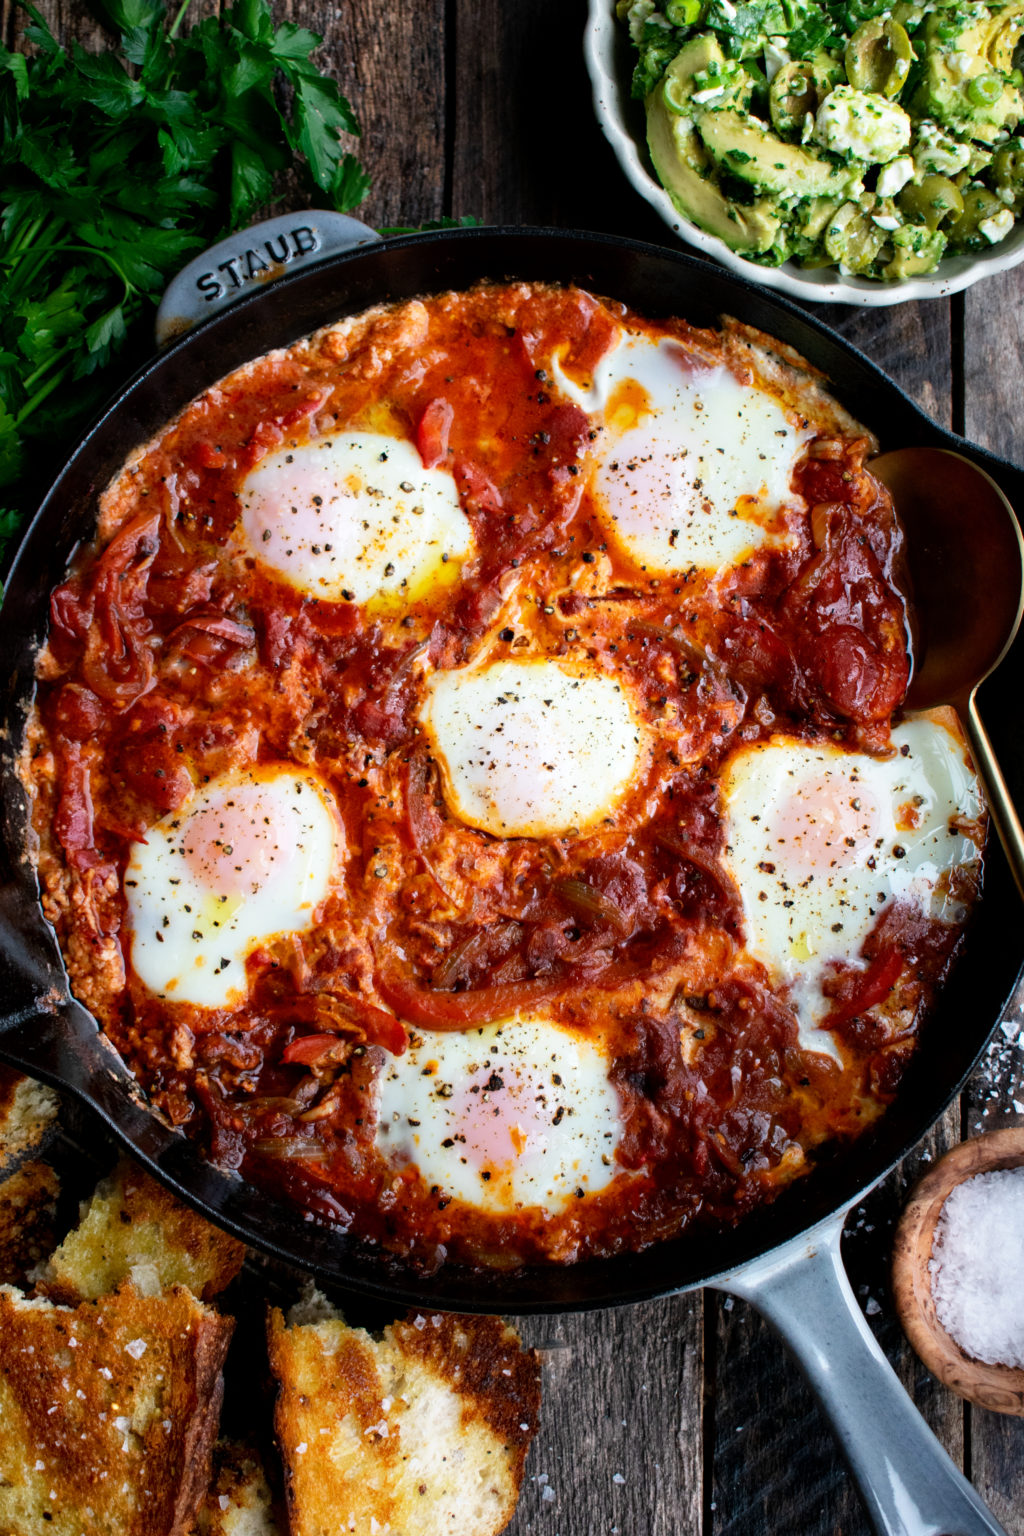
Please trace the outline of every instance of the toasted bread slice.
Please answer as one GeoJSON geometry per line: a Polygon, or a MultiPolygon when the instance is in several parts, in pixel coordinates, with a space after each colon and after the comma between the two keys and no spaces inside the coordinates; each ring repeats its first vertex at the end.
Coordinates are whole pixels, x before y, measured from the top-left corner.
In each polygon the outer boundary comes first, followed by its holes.
{"type": "Polygon", "coordinates": [[[34,1276],[38,1289],[55,1300],[70,1303],[99,1297],[116,1289],[131,1274],[140,1289],[152,1292],[182,1284],[207,1301],[222,1290],[239,1271],[245,1255],[244,1246],[204,1220],[130,1161],[123,1157],[110,1177],[100,1182],[91,1198],[83,1204],[79,1224],[34,1276]]]}
{"type": "Polygon", "coordinates": [[[281,1528],[275,1516],[272,1495],[261,1459],[252,1447],[229,1441],[219,1441],[214,1449],[214,1470],[213,1479],[198,1518],[194,1536],[281,1536],[281,1528]]]}
{"type": "Polygon", "coordinates": [[[0,1174],[24,1155],[40,1148],[51,1131],[57,1127],[58,1098],[52,1089],[4,1065],[0,1065],[0,1174]]]}
{"type": "Polygon", "coordinates": [[[537,1426],[540,1402],[539,1365],[511,1327],[495,1317],[416,1316],[387,1328],[379,1342],[337,1317],[289,1326],[275,1309],[269,1324],[270,1361],[280,1386],[274,1422],[283,1461],[291,1536],[369,1536],[376,1531],[398,1536],[496,1536],[510,1521],[518,1498],[528,1446],[537,1426]]]}
{"type": "Polygon", "coordinates": [[[115,1294],[73,1309],[26,1297],[9,1285],[0,1290],[0,1536],[184,1536],[191,1528],[209,1480],[211,1449],[216,1435],[223,1389],[222,1367],[233,1325],[180,1286],[158,1297],[143,1297],[129,1283],[115,1294]]]}
{"type": "Polygon", "coordinates": [[[23,1163],[0,1182],[0,1282],[18,1285],[24,1283],[29,1271],[54,1247],[56,1204],[60,1180],[54,1170],[45,1162],[33,1159],[23,1163]]]}

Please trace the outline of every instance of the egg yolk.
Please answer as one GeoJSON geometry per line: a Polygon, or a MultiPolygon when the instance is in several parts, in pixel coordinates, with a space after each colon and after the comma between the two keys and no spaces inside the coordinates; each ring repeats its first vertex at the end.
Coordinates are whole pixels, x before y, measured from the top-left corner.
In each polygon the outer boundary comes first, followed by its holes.
{"type": "Polygon", "coordinates": [[[855,864],[873,843],[880,820],[880,811],[876,797],[865,787],[858,785],[853,794],[847,777],[824,772],[803,781],[774,807],[770,821],[768,847],[785,847],[787,867],[794,873],[818,873],[855,864]]]}
{"type": "Polygon", "coordinates": [[[191,819],[183,845],[185,863],[197,881],[208,888],[229,895],[239,895],[258,888],[272,871],[281,876],[296,860],[295,840],[287,838],[275,814],[276,806],[259,803],[258,794],[248,796],[256,801],[251,808],[233,801],[222,808],[212,807],[197,812],[191,819]]]}

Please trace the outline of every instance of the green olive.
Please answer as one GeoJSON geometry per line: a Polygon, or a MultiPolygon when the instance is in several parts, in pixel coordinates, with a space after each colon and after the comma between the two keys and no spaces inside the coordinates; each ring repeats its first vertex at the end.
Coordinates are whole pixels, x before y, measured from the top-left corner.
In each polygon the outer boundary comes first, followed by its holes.
{"type": "Polygon", "coordinates": [[[992,177],[997,191],[1007,191],[1012,195],[1014,208],[1019,211],[1024,203],[1024,144],[1019,138],[1003,144],[995,153],[992,168],[992,177]]]}
{"type": "Polygon", "coordinates": [[[881,94],[889,98],[897,97],[905,84],[915,55],[907,31],[896,20],[876,18],[865,22],[855,30],[846,47],[844,61],[848,80],[857,89],[881,94]]]}
{"type": "Polygon", "coordinates": [[[769,110],[773,125],[778,133],[793,132],[801,127],[807,113],[815,114],[818,104],[818,92],[812,64],[804,62],[790,62],[779,69],[771,84],[769,94],[769,110]]]}
{"type": "Polygon", "coordinates": [[[991,192],[984,187],[969,187],[963,194],[963,211],[949,230],[950,247],[961,250],[987,249],[990,243],[981,232],[980,225],[1003,210],[1005,205],[991,192]]]}
{"type": "Polygon", "coordinates": [[[925,225],[931,231],[937,230],[945,219],[959,219],[964,209],[964,200],[954,181],[939,175],[927,175],[918,183],[912,183],[904,188],[898,198],[899,207],[906,221],[912,224],[925,225]]]}

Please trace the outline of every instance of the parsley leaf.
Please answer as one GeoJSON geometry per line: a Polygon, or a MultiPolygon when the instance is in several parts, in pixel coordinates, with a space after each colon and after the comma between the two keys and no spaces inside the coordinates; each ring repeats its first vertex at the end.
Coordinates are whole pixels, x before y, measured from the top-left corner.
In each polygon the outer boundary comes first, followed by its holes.
{"type": "Polygon", "coordinates": [[[62,47],[38,12],[27,3],[29,56],[0,47],[0,487],[6,488],[0,519],[0,553],[37,497],[26,471],[35,463],[47,464],[96,409],[114,382],[101,374],[113,364],[124,373],[149,350],[146,326],[169,278],[194,254],[247,223],[274,196],[279,175],[294,172],[321,204],[349,212],[365,197],[370,182],[345,140],[360,131],[348,100],[312,60],[321,38],[289,21],[276,27],[268,0],[239,0],[219,17],[208,17],[181,33],[182,12],[167,11],[162,0],[92,0],[96,16],[120,41],[98,52],[62,47]]]}

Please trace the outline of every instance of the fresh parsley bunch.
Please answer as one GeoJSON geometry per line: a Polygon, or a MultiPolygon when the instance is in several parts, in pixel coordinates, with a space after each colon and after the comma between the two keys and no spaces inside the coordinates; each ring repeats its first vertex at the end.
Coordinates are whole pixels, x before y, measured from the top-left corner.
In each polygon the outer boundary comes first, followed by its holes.
{"type": "Polygon", "coordinates": [[[340,135],[359,133],[351,107],[336,85],[310,59],[322,38],[289,22],[275,27],[267,0],[240,0],[220,18],[207,18],[179,36],[188,0],[172,20],[159,0],[103,0],[99,19],[120,35],[120,46],[98,53],[61,47],[35,9],[25,35],[35,48],[28,58],[0,46],[0,495],[0,550],[18,529],[33,498],[33,474],[41,457],[45,469],[112,388],[110,375],[96,376],[117,355],[126,367],[135,322],[152,312],[170,276],[192,255],[246,223],[272,198],[279,173],[294,169],[323,204],[345,211],[360,203],[370,184],[357,159],[344,150],[340,135]]]}

